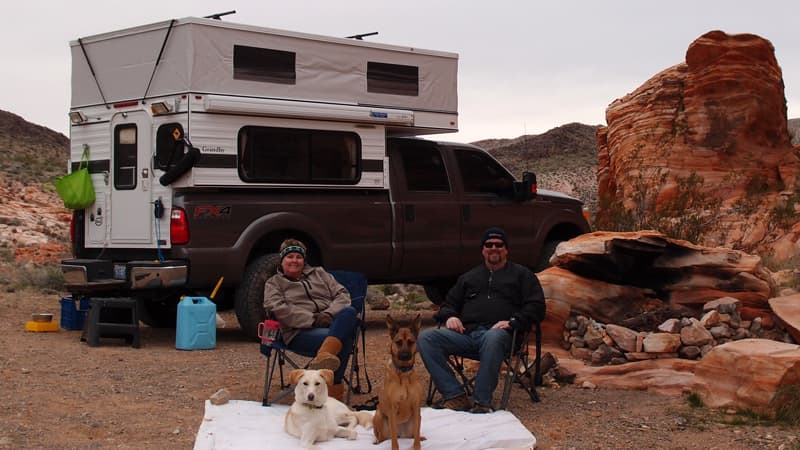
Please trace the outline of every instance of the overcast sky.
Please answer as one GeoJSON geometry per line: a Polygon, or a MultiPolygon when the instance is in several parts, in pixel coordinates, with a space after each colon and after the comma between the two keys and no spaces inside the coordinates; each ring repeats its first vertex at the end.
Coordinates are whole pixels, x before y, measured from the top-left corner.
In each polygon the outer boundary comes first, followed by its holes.
{"type": "Polygon", "coordinates": [[[576,1],[566,0],[537,1],[419,0],[388,1],[378,0],[284,0],[184,1],[180,0],[94,1],[21,0],[4,3],[0,42],[2,62],[0,73],[0,108],[67,135],[70,86],[69,42],[80,37],[175,18],[206,15],[236,9],[225,21],[333,36],[345,36],[376,31],[380,34],[366,39],[378,42],[459,53],[459,133],[446,136],[448,140],[467,142],[488,138],[513,138],[525,134],[539,134],[566,123],[605,124],[605,109],[611,102],[632,91],[656,73],[683,61],[689,44],[707,31],[719,29],[729,33],[754,33],[771,41],[783,73],[789,118],[800,117],[800,1],[708,0],[637,1],[607,0],[576,1]]]}

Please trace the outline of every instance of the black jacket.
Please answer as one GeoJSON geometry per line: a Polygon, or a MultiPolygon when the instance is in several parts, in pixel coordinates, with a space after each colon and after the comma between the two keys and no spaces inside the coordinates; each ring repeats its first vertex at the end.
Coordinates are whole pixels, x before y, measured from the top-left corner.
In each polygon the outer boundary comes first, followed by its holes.
{"type": "Polygon", "coordinates": [[[546,308],[543,291],[536,275],[525,267],[510,261],[503,269],[492,272],[483,265],[477,266],[461,276],[449,292],[437,316],[443,322],[453,316],[459,317],[468,333],[480,326],[490,327],[501,320],[509,320],[513,317],[522,321],[522,326],[527,330],[534,322],[541,321],[544,317],[546,308]]]}

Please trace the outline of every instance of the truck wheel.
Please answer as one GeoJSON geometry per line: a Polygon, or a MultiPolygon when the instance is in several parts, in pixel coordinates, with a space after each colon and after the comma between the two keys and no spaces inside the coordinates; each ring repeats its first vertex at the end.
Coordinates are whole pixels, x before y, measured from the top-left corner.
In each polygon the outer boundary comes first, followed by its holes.
{"type": "Polygon", "coordinates": [[[547,240],[543,245],[540,253],[539,260],[533,271],[537,273],[550,267],[551,265],[549,261],[556,249],[561,240],[547,240]]]}
{"type": "Polygon", "coordinates": [[[266,317],[263,305],[264,295],[264,287],[267,279],[276,273],[279,262],[279,254],[272,253],[258,257],[247,266],[242,281],[236,290],[234,303],[235,311],[242,332],[248,337],[257,340],[257,331],[258,323],[262,322],[266,317]]]}

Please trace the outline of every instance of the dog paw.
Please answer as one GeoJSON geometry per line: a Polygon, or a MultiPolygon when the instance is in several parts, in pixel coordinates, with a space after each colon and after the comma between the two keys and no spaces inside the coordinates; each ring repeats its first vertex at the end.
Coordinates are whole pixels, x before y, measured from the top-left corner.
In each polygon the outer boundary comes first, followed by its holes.
{"type": "Polygon", "coordinates": [[[354,430],[350,429],[352,430],[348,430],[347,434],[346,439],[351,440],[355,440],[357,439],[358,433],[354,430]]]}

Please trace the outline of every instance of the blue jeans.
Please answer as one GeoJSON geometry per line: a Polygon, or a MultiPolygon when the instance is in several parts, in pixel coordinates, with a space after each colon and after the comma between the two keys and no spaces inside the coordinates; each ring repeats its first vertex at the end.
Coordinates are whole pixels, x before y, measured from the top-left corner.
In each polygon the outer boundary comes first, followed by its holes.
{"type": "Polygon", "coordinates": [[[309,355],[315,355],[317,351],[326,337],[331,336],[338,338],[342,343],[342,349],[338,355],[340,362],[340,366],[334,373],[334,384],[341,383],[350,356],[352,352],[352,346],[358,320],[355,308],[351,307],[346,307],[335,316],[329,328],[313,328],[305,329],[297,334],[291,341],[287,348],[300,354],[309,355]]]}
{"type": "Polygon", "coordinates": [[[508,331],[501,329],[489,329],[482,327],[468,333],[462,334],[446,328],[424,330],[419,336],[417,347],[423,361],[437,389],[445,400],[457,397],[465,393],[464,388],[456,378],[448,362],[448,358],[451,354],[481,361],[474,384],[473,401],[481,405],[492,405],[492,397],[498,382],[499,371],[504,358],[510,350],[512,337],[508,331]]]}

